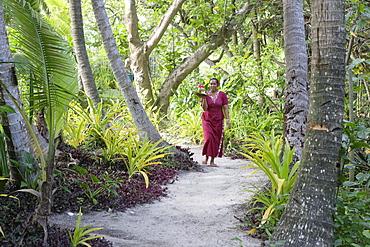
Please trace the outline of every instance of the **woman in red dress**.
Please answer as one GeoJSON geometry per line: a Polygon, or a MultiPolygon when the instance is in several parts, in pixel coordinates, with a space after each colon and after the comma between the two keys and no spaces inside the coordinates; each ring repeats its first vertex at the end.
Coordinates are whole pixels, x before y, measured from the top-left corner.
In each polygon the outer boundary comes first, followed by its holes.
{"type": "Polygon", "coordinates": [[[204,142],[202,151],[202,155],[206,156],[204,161],[201,163],[207,164],[210,156],[210,166],[215,167],[217,166],[214,162],[215,157],[222,157],[223,153],[224,117],[226,119],[226,123],[228,128],[230,128],[230,122],[228,108],[228,99],[225,92],[218,90],[219,82],[215,77],[210,80],[210,89],[207,95],[201,95],[201,105],[204,111],[202,115],[202,126],[204,134],[204,142]]]}

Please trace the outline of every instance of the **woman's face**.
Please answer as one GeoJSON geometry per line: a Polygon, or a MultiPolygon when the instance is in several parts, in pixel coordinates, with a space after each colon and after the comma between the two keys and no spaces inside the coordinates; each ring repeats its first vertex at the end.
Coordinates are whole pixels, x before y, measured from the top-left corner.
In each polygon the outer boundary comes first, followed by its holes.
{"type": "Polygon", "coordinates": [[[210,88],[211,92],[212,90],[216,90],[217,88],[217,81],[215,80],[211,80],[210,83],[210,88]]]}

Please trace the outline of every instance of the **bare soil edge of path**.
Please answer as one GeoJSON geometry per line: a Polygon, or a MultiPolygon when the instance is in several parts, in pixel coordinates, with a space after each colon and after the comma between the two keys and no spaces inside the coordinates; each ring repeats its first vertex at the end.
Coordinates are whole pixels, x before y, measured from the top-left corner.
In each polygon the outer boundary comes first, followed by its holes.
{"type": "MultiPolygon", "coordinates": [[[[203,166],[203,171],[182,171],[179,176],[179,180],[172,184],[168,185],[168,196],[151,204],[142,205],[129,209],[125,212],[94,212],[82,215],[82,225],[91,225],[105,228],[96,233],[103,235],[117,247],[231,247],[235,246],[256,247],[261,245],[261,240],[250,237],[245,233],[235,228],[240,223],[234,216],[242,218],[244,213],[243,205],[252,194],[244,189],[254,190],[252,184],[258,187],[262,186],[267,180],[261,172],[250,176],[254,169],[240,169],[249,163],[244,160],[234,160],[224,157],[215,160],[218,167],[203,166]]],[[[73,215],[67,213],[55,214],[50,217],[50,223],[56,225],[74,229],[77,217],[76,211],[73,215]]],[[[200,146],[190,146],[194,159],[201,164],[202,159],[200,146]]]]}

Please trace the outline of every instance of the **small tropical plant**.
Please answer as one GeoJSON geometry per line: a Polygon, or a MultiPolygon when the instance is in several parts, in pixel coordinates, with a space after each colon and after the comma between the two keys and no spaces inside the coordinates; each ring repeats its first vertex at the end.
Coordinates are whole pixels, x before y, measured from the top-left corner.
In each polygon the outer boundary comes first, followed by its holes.
{"type": "MultiPolygon", "coordinates": [[[[92,201],[94,205],[98,204],[97,198],[105,192],[108,192],[109,195],[113,194],[115,196],[119,196],[115,189],[119,187],[119,183],[125,180],[120,179],[114,180],[108,174],[104,174],[100,179],[96,176],[92,174],[86,169],[77,165],[73,165],[74,169],[66,168],[62,169],[65,171],[69,171],[79,176],[70,178],[75,182],[84,190],[84,194],[92,201]]],[[[66,187],[61,187],[68,192],[70,192],[66,187]]]]}
{"type": "Polygon", "coordinates": [[[11,160],[12,164],[13,162],[19,170],[20,172],[21,177],[22,175],[21,188],[23,188],[32,189],[37,191],[39,188],[39,182],[41,178],[41,169],[38,163],[32,154],[24,150],[22,151],[23,153],[24,161],[19,162],[14,160],[11,160]]]}
{"type": "Polygon", "coordinates": [[[238,105],[229,109],[232,122],[231,128],[226,130],[225,135],[224,144],[225,142],[225,152],[230,155],[239,156],[239,153],[236,151],[242,151],[239,146],[243,146],[246,142],[246,137],[257,131],[262,132],[268,133],[274,130],[276,135],[281,128],[282,130],[283,117],[280,111],[275,111],[271,113],[264,112],[254,106],[244,107],[238,105]]]}
{"type": "MultiPolygon", "coordinates": [[[[71,128],[66,129],[67,139],[71,144],[78,145],[87,139],[94,143],[98,143],[102,142],[102,133],[107,133],[107,129],[113,126],[121,126],[121,128],[132,127],[131,120],[128,120],[127,108],[122,103],[114,101],[113,100],[107,103],[100,103],[95,107],[89,98],[88,101],[88,106],[85,108],[78,104],[71,104],[72,107],[69,113],[68,124],[71,128]]],[[[85,143],[87,146],[89,143],[85,143]]]]}
{"type": "Polygon", "coordinates": [[[158,146],[163,141],[161,140],[155,143],[149,142],[145,136],[142,142],[139,138],[139,136],[132,132],[129,132],[128,137],[123,147],[123,155],[122,159],[124,160],[127,170],[130,179],[134,174],[140,173],[139,174],[143,175],[147,189],[149,185],[149,178],[146,172],[145,168],[151,165],[160,164],[162,163],[158,160],[170,154],[166,150],[173,146],[158,146]]]}
{"type": "MultiPolygon", "coordinates": [[[[64,131],[66,135],[66,142],[76,148],[77,147],[82,144],[84,140],[86,140],[87,137],[86,132],[86,127],[87,123],[82,119],[80,119],[76,118],[73,124],[66,124],[64,131]]],[[[68,122],[70,123],[73,121],[69,119],[68,122]]]]}
{"type": "Polygon", "coordinates": [[[282,156],[281,154],[283,146],[283,138],[276,136],[272,131],[270,136],[255,133],[254,137],[247,139],[248,144],[242,147],[243,151],[245,151],[240,153],[253,162],[252,164],[243,168],[259,168],[254,173],[260,171],[264,172],[265,174],[271,182],[272,186],[271,188],[266,188],[266,192],[258,191],[254,197],[255,200],[264,204],[266,208],[263,215],[261,224],[265,223],[273,213],[275,209],[283,207],[288,200],[290,191],[292,190],[296,177],[296,172],[299,166],[299,162],[297,162],[290,168],[293,158],[293,154],[294,150],[290,148],[290,144],[286,141],[282,156]]]}
{"type": "MultiPolygon", "coordinates": [[[[114,126],[107,129],[103,132],[98,132],[98,130],[96,130],[104,144],[104,148],[100,149],[101,152],[105,159],[109,162],[113,162],[117,157],[118,156],[123,152],[123,148],[126,144],[129,131],[131,131],[123,127],[117,126],[118,127],[114,126]]],[[[130,130],[133,131],[135,130],[130,130]]]]}
{"type": "Polygon", "coordinates": [[[166,121],[168,117],[167,115],[163,115],[160,110],[158,110],[154,107],[148,115],[148,116],[156,129],[161,129],[165,128],[166,124],[166,121]]]}
{"type": "Polygon", "coordinates": [[[78,214],[78,216],[75,229],[73,235],[69,232],[70,239],[71,241],[71,245],[72,247],[76,247],[80,244],[90,247],[92,246],[85,241],[87,241],[92,239],[101,238],[105,236],[90,236],[90,233],[104,228],[102,227],[89,228],[93,226],[92,225],[88,225],[81,227],[80,227],[82,216],[81,207],[78,214]]]}

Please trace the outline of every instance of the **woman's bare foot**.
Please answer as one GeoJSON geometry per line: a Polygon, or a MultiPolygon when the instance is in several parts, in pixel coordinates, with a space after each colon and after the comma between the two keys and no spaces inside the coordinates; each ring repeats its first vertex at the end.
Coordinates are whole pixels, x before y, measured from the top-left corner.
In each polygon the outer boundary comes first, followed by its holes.
{"type": "Polygon", "coordinates": [[[217,167],[217,166],[214,162],[215,158],[213,157],[211,157],[210,164],[211,167],[217,167]]]}
{"type": "Polygon", "coordinates": [[[207,161],[202,161],[202,164],[205,165],[207,164],[207,161]]]}

